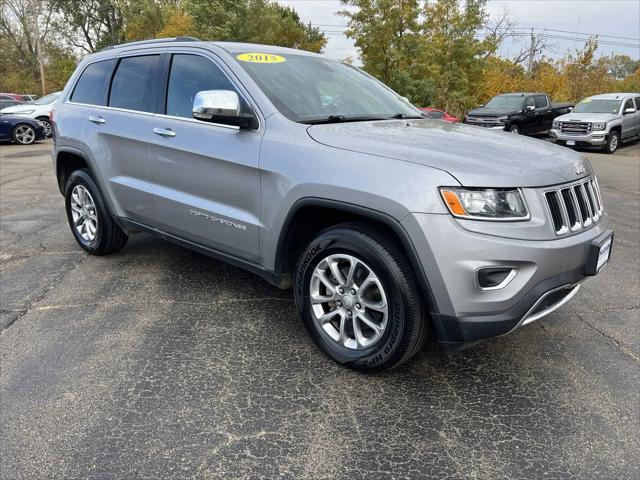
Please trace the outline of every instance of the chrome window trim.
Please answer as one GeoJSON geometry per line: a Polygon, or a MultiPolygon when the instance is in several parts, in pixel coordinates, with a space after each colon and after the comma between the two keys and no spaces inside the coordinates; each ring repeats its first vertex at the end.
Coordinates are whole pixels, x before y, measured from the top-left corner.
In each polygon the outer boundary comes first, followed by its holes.
{"type": "MultiPolygon", "coordinates": [[[[98,105],[75,102],[71,101],[71,96],[76,86],[79,79],[88,66],[100,62],[114,59],[117,61],[121,58],[136,56],[161,55],[164,53],[171,55],[176,54],[197,55],[206,59],[214,63],[227,78],[231,84],[235,87],[238,93],[250,106],[258,123],[257,129],[245,129],[244,131],[255,133],[260,132],[263,122],[256,103],[252,100],[248,100],[243,88],[238,88],[239,82],[235,82],[220,64],[221,63],[225,65],[221,58],[218,62],[209,56],[197,51],[189,46],[176,46],[173,50],[163,46],[161,51],[155,51],[157,47],[141,50],[138,49],[121,52],[117,55],[109,56],[87,63],[75,81],[70,93],[63,103],[72,105],[103,109],[103,110],[138,114],[161,118],[165,118],[173,120],[179,120],[235,130],[237,131],[242,130],[238,126],[202,121],[194,118],[173,116],[154,112],[149,112],[127,109],[105,105],[98,105]]],[[[115,69],[111,76],[113,77],[115,73],[115,69]]],[[[207,50],[208,53],[215,54],[207,50]]],[[[111,87],[109,84],[109,91],[111,87]]]]}
{"type": "MultiPolygon", "coordinates": [[[[259,123],[257,129],[244,129],[244,131],[255,132],[260,132],[262,129],[263,122],[261,117],[262,113],[258,114],[259,110],[255,101],[248,94],[242,83],[233,79],[222,65],[229,69],[228,65],[218,56],[209,50],[204,51],[210,55],[202,53],[201,48],[189,45],[181,45],[166,49],[166,55],[196,55],[206,59],[213,63],[222,73],[227,78],[238,94],[251,108],[255,117],[259,123]]],[[[155,115],[173,119],[192,120],[198,123],[213,125],[240,130],[240,128],[236,126],[216,123],[203,121],[187,117],[179,117],[163,114],[165,113],[158,113],[155,115]]],[[[171,69],[169,67],[166,88],[169,89],[169,80],[171,69]]]]}

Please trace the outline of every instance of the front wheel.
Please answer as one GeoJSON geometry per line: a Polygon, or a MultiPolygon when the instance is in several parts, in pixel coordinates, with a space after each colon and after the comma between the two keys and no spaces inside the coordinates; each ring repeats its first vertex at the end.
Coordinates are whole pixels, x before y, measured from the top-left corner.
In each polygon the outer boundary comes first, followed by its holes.
{"type": "Polygon", "coordinates": [[[46,138],[50,138],[52,135],[52,126],[49,119],[45,117],[41,117],[37,119],[38,123],[43,127],[45,136],[46,138]]]}
{"type": "Polygon", "coordinates": [[[520,129],[518,125],[513,125],[509,127],[508,131],[511,133],[516,134],[520,134],[520,129]]]}
{"type": "Polygon", "coordinates": [[[297,264],[295,295],[297,304],[306,326],[316,344],[333,360],[357,370],[368,372],[382,371],[399,365],[411,358],[424,344],[427,334],[427,316],[413,274],[407,261],[393,241],[365,224],[347,223],[325,230],[309,243],[297,264]]]}
{"type": "Polygon", "coordinates": [[[12,136],[15,142],[22,145],[29,145],[33,143],[36,138],[36,134],[35,130],[31,125],[25,124],[19,124],[14,128],[12,136]]]}
{"type": "Polygon", "coordinates": [[[609,134],[607,142],[604,147],[604,152],[610,154],[614,154],[617,149],[619,145],[620,139],[618,132],[614,131],[613,131],[609,134]]]}

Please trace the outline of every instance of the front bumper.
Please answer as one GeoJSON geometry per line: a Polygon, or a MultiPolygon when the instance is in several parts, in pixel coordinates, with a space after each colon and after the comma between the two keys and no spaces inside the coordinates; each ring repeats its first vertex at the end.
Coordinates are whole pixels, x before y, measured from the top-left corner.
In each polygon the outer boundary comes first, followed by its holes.
{"type": "Polygon", "coordinates": [[[414,214],[406,218],[403,223],[414,242],[428,279],[436,306],[431,313],[441,343],[447,348],[456,349],[468,343],[506,334],[527,323],[531,323],[561,306],[575,294],[580,284],[588,275],[587,266],[592,255],[592,243],[609,235],[606,216],[595,226],[576,235],[550,240],[519,240],[472,232],[461,227],[460,222],[448,215],[414,214]],[[481,289],[477,282],[477,272],[480,267],[514,267],[518,273],[504,287],[492,290],[481,289]]]}
{"type": "Polygon", "coordinates": [[[570,135],[561,133],[559,130],[552,129],[550,132],[550,136],[554,142],[566,145],[566,141],[575,142],[575,146],[601,146],[606,144],[607,140],[608,132],[603,130],[601,131],[594,131],[588,134],[582,135],[570,135]]]}

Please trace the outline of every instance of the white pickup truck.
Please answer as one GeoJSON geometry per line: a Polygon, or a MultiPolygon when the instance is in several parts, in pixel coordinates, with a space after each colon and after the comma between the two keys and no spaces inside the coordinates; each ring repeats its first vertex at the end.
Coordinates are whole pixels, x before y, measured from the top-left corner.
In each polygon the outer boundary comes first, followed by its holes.
{"type": "Polygon", "coordinates": [[[555,119],[550,134],[554,142],[571,147],[602,146],[605,153],[614,153],[617,149],[621,142],[628,142],[640,138],[640,93],[607,93],[586,98],[577,104],[571,113],[560,116],[555,119]]]}

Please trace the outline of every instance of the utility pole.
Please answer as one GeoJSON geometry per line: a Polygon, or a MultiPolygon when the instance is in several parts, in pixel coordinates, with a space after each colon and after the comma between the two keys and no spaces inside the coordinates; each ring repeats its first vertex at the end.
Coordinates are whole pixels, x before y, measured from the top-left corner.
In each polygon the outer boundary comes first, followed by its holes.
{"type": "Polygon", "coordinates": [[[536,43],[536,37],[532,28],[531,33],[531,42],[528,63],[528,72],[530,76],[532,75],[534,63],[534,59],[537,41],[536,43]]]}
{"type": "Polygon", "coordinates": [[[35,35],[35,39],[36,55],[39,67],[40,77],[41,81],[42,95],[46,95],[46,78],[44,60],[41,45],[41,40],[39,24],[39,17],[38,0],[33,0],[31,4],[31,19],[33,22],[33,31],[35,35]]]}

